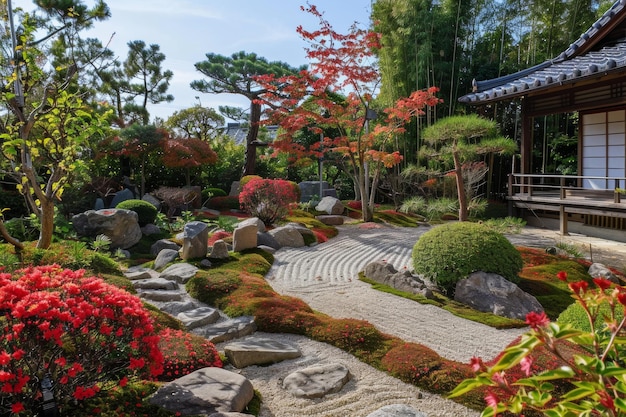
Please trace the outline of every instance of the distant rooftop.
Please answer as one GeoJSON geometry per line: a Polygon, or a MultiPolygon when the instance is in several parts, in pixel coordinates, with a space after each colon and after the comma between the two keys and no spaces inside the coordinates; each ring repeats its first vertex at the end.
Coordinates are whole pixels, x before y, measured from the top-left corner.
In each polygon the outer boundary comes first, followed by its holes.
{"type": "MultiPolygon", "coordinates": [[[[248,126],[243,126],[239,123],[228,123],[225,129],[224,128],[224,133],[229,136],[234,140],[237,145],[245,144],[248,131],[248,126]]],[[[261,130],[266,132],[271,142],[277,137],[278,126],[273,125],[261,127],[261,130]]]]}

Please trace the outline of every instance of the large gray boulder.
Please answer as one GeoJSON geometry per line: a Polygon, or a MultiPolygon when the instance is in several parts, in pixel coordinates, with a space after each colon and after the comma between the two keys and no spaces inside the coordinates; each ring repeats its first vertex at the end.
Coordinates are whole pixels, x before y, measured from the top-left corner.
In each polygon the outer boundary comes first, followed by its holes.
{"type": "Polygon", "coordinates": [[[72,221],[73,227],[80,236],[94,237],[100,234],[104,234],[111,239],[111,248],[119,248],[126,249],[132,247],[141,240],[142,234],[138,221],[137,213],[133,211],[120,209],[105,209],[96,211],[90,210],[73,216],[72,221]]]}
{"type": "Polygon", "coordinates": [[[220,239],[213,243],[209,256],[209,258],[214,259],[228,259],[230,256],[227,243],[224,240],[220,239]]]}
{"type": "Polygon", "coordinates": [[[234,229],[233,234],[233,251],[238,252],[248,249],[255,248],[257,245],[257,239],[258,225],[255,223],[248,223],[250,224],[239,225],[234,229]]]}
{"type": "Polygon", "coordinates": [[[151,245],[150,254],[154,256],[158,255],[161,250],[166,249],[170,249],[178,251],[181,247],[176,243],[170,240],[166,239],[160,239],[153,244],[151,245]]]}
{"type": "Polygon", "coordinates": [[[195,258],[203,258],[207,256],[208,246],[208,237],[209,231],[208,226],[206,223],[198,221],[193,221],[185,224],[183,231],[183,245],[181,251],[181,258],[185,260],[195,258]]]}
{"type": "Polygon", "coordinates": [[[217,412],[240,412],[244,410],[254,395],[254,390],[250,381],[241,375],[217,367],[209,367],[198,370],[164,385],[160,388],[150,397],[149,402],[176,413],[181,416],[202,415],[210,415],[217,412]]]}
{"type": "Polygon", "coordinates": [[[455,300],[471,307],[479,311],[492,313],[496,315],[517,319],[525,319],[526,315],[531,312],[544,312],[543,308],[536,298],[520,289],[517,285],[509,281],[497,274],[477,271],[458,282],[455,291],[455,300]]]}
{"type": "Polygon", "coordinates": [[[296,227],[290,226],[283,226],[270,230],[269,233],[276,241],[281,247],[301,247],[305,246],[304,239],[302,235],[296,227]]]}
{"type": "Polygon", "coordinates": [[[238,223],[237,227],[243,227],[251,225],[255,225],[258,229],[258,232],[262,233],[266,231],[266,227],[262,220],[261,220],[257,217],[253,217],[242,220],[238,223]]]}
{"type": "Polygon", "coordinates": [[[402,291],[414,294],[420,294],[429,299],[434,297],[433,290],[437,289],[431,283],[423,281],[418,277],[412,275],[410,271],[406,270],[399,272],[389,263],[382,261],[376,261],[366,265],[363,273],[369,279],[396,289],[402,291]]]}
{"type": "Polygon", "coordinates": [[[588,274],[593,278],[603,278],[608,280],[614,283],[619,284],[620,282],[616,275],[607,267],[603,264],[597,262],[592,264],[591,264],[588,270],[588,274]]]}
{"type": "Polygon", "coordinates": [[[322,198],[322,199],[315,208],[316,210],[321,212],[325,212],[330,215],[340,215],[344,212],[345,208],[339,199],[329,196],[327,196],[322,198]]]}
{"type": "Polygon", "coordinates": [[[162,249],[157,255],[154,262],[154,269],[159,270],[163,268],[168,264],[176,260],[179,256],[179,251],[172,249],[162,249]]]}
{"type": "Polygon", "coordinates": [[[134,194],[130,189],[126,188],[122,189],[124,190],[119,191],[115,194],[111,203],[110,207],[113,208],[117,207],[118,204],[124,201],[130,200],[135,198],[134,194]]]}
{"type": "Polygon", "coordinates": [[[178,263],[169,266],[158,276],[161,278],[171,280],[179,283],[184,284],[188,281],[193,277],[194,277],[198,270],[198,268],[190,264],[186,263],[178,263]]]}

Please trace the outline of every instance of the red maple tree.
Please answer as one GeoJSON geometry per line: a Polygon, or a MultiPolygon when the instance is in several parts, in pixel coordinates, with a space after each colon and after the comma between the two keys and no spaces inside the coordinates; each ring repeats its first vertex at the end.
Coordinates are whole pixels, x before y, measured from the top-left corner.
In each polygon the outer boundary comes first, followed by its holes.
{"type": "Polygon", "coordinates": [[[270,75],[260,76],[256,79],[268,92],[260,98],[270,108],[267,122],[281,125],[282,131],[272,145],[276,153],[287,152],[297,159],[307,157],[322,158],[326,153],[340,156],[359,191],[364,222],[373,218],[374,191],[383,168],[391,168],[402,160],[400,152],[390,150],[393,136],[404,131],[403,126],[414,116],[422,114],[425,106],[433,106],[441,101],[435,95],[438,90],[434,88],[414,92],[410,97],[399,100],[391,107],[382,110],[386,117],[378,119],[374,128],[370,130],[369,121],[377,117],[371,107],[380,77],[374,58],[374,50],[382,47],[380,34],[360,28],[354,23],[347,34],[337,33],[313,4],[301,9],[319,19],[320,29],[310,32],[299,26],[296,31],[310,44],[305,53],[311,61],[310,69],[302,71],[298,74],[281,77],[270,75]],[[322,136],[317,145],[304,146],[296,141],[303,129],[322,136]]]}
{"type": "Polygon", "coordinates": [[[208,164],[214,164],[217,160],[217,154],[211,148],[207,142],[197,138],[169,138],[162,141],[163,153],[163,162],[166,167],[173,168],[185,168],[186,184],[190,186],[190,173],[192,169],[208,164]]]}

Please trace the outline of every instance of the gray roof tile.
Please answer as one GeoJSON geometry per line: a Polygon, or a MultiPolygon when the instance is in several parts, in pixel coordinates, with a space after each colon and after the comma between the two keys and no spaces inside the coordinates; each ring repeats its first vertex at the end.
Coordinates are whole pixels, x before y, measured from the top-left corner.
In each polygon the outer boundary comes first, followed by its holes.
{"type": "Polygon", "coordinates": [[[568,48],[556,58],[517,73],[490,80],[480,81],[474,81],[474,92],[458,98],[460,102],[471,104],[478,104],[521,96],[533,91],[537,91],[558,83],[567,83],[577,81],[585,77],[596,75],[600,73],[622,71],[626,70],[626,38],[616,39],[601,46],[602,39],[598,36],[603,28],[609,28],[611,24],[624,24],[626,0],[618,0],[615,4],[568,48]]]}

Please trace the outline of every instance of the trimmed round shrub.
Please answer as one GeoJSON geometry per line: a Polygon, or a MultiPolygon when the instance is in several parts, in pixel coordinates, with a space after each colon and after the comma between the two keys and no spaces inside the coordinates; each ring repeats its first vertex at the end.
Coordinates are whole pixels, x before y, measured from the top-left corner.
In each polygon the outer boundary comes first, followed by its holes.
{"type": "Polygon", "coordinates": [[[155,206],[150,203],[149,202],[137,199],[130,199],[119,203],[116,208],[120,209],[124,209],[136,212],[138,216],[138,221],[141,226],[145,226],[146,225],[154,222],[157,216],[158,211],[155,206]]]}
{"type": "Polygon", "coordinates": [[[423,275],[431,280],[450,296],[454,294],[457,282],[474,272],[479,271],[497,274],[512,282],[520,282],[517,274],[521,271],[523,264],[522,257],[515,247],[501,234],[481,224],[466,222],[457,222],[438,226],[423,234],[413,247],[412,256],[415,273],[423,275]]]}
{"type": "Polygon", "coordinates": [[[253,180],[257,180],[264,179],[260,176],[256,175],[249,175],[242,177],[239,182],[239,189],[240,193],[244,188],[246,184],[253,180]]]}
{"type": "Polygon", "coordinates": [[[202,190],[202,194],[203,202],[211,197],[224,197],[228,195],[225,191],[220,188],[210,187],[209,187],[202,190]]]}
{"type": "MultiPolygon", "coordinates": [[[[585,311],[579,303],[573,303],[560,314],[557,320],[561,325],[568,324],[574,328],[586,332],[591,332],[589,320],[585,311]]],[[[611,317],[611,307],[607,301],[603,301],[598,307],[594,325],[596,330],[601,330],[606,329],[604,317],[611,317]]],[[[616,308],[615,312],[616,320],[619,322],[623,317],[624,312],[622,308],[616,308]]]]}

